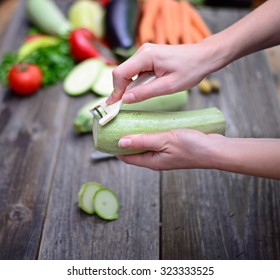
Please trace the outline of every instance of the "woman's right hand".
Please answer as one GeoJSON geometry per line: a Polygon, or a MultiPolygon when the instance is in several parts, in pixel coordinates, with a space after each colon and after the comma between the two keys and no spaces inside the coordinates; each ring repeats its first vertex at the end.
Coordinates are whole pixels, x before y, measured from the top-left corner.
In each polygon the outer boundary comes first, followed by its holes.
{"type": "Polygon", "coordinates": [[[179,91],[191,88],[200,82],[211,70],[211,61],[205,57],[208,56],[207,49],[203,45],[203,43],[186,45],[158,45],[147,43],[142,45],[134,55],[116,68],[113,72],[113,78],[114,90],[107,103],[111,104],[122,98],[125,103],[129,103],[138,102],[153,97],[161,95],[170,94],[179,91]],[[147,71],[153,71],[158,78],[147,84],[135,87],[130,90],[126,90],[133,77],[147,71]]]}

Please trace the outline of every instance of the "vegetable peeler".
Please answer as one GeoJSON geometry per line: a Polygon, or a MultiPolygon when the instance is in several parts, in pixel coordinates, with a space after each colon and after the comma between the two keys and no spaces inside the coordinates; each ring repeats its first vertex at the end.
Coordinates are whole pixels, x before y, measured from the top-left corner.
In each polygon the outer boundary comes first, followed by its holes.
{"type": "MultiPolygon", "coordinates": [[[[113,104],[109,105],[106,102],[107,98],[104,98],[92,109],[90,111],[93,115],[96,120],[98,121],[99,125],[103,126],[113,119],[119,112],[122,105],[123,104],[122,99],[113,104]]],[[[128,90],[136,86],[143,85],[148,83],[151,81],[156,79],[154,72],[145,72],[137,77],[136,79],[129,84],[126,90],[128,90]]]]}

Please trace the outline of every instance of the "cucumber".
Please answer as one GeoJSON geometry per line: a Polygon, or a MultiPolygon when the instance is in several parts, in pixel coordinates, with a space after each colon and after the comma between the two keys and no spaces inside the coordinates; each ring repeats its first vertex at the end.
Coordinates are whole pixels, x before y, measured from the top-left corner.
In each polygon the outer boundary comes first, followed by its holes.
{"type": "Polygon", "coordinates": [[[102,185],[95,182],[90,182],[81,186],[80,190],[78,194],[78,204],[80,208],[84,211],[89,214],[94,214],[95,212],[93,203],[93,199],[95,194],[98,190],[102,188],[102,185]]]}
{"type": "Polygon", "coordinates": [[[100,96],[108,96],[112,93],[113,89],[113,80],[112,73],[116,66],[103,65],[105,66],[102,68],[99,76],[95,83],[94,83],[92,87],[92,91],[96,94],[100,96]]]}
{"type": "Polygon", "coordinates": [[[93,199],[93,206],[97,215],[103,219],[106,220],[116,220],[118,217],[119,208],[120,206],[119,201],[115,193],[110,189],[106,188],[102,188],[97,191],[96,192],[93,199]]]}
{"type": "Polygon", "coordinates": [[[224,134],[226,129],[226,123],[223,114],[216,108],[206,108],[208,109],[194,110],[190,111],[170,112],[126,111],[122,110],[114,119],[104,126],[100,126],[97,120],[93,119],[93,137],[95,149],[101,152],[117,155],[134,154],[145,152],[140,150],[131,150],[119,148],[118,143],[121,137],[131,134],[148,133],[158,133],[180,128],[189,128],[198,130],[207,134],[210,133],[215,133],[224,134]]]}
{"type": "MultiPolygon", "coordinates": [[[[153,111],[176,111],[180,110],[184,108],[188,100],[188,91],[184,91],[176,93],[170,95],[160,96],[146,100],[141,102],[129,104],[122,104],[122,110],[130,110],[153,111]]],[[[78,133],[89,133],[92,131],[93,121],[92,115],[89,111],[96,106],[98,102],[102,98],[98,98],[88,102],[80,108],[80,109],[77,113],[73,123],[74,130],[78,133]]]]}
{"type": "Polygon", "coordinates": [[[84,61],[75,66],[67,76],[64,81],[63,88],[64,86],[64,91],[69,95],[74,96],[78,96],[83,94],[90,90],[93,84],[99,76],[100,74],[101,69],[103,68],[104,64],[105,63],[100,60],[95,58],[91,58],[91,59],[84,60],[84,61]]]}
{"type": "Polygon", "coordinates": [[[70,23],[54,1],[50,0],[28,0],[27,3],[26,8],[28,16],[31,22],[42,31],[48,34],[64,36],[71,31],[72,28],[70,23]]]}

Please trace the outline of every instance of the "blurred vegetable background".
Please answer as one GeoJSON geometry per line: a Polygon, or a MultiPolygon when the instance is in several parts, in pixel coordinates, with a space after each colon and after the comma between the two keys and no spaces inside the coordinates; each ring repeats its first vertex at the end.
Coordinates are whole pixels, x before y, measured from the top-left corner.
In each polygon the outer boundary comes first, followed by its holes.
{"type": "MultiPolygon", "coordinates": [[[[21,90],[10,81],[9,74],[12,69],[23,69],[19,65],[35,65],[41,70],[42,76],[39,86],[28,87],[29,91],[28,95],[35,93],[42,87],[50,86],[63,81],[63,90],[70,96],[79,96],[90,92],[95,94],[93,98],[97,96],[109,96],[113,89],[112,72],[116,66],[133,55],[139,46],[147,42],[159,44],[191,44],[199,42],[212,34],[211,30],[200,14],[196,5],[201,5],[205,2],[200,0],[78,0],[73,2],[66,11],[62,11],[57,3],[53,0],[26,0],[26,7],[27,20],[32,26],[16,52],[5,53],[1,62],[0,75],[0,80],[3,85],[11,88],[14,93],[22,95],[21,90]]],[[[178,105],[178,95],[171,96],[165,105],[163,110],[181,110],[187,102],[188,91],[184,91],[184,96],[178,105]]],[[[90,114],[81,114],[82,109],[77,114],[77,118],[87,124],[84,128],[80,124],[77,132],[89,132],[92,121],[90,114]]],[[[148,102],[140,106],[141,110],[151,110],[148,102]]],[[[153,108],[161,110],[163,106],[153,106],[153,108]]],[[[208,87],[207,93],[215,91],[208,87]]],[[[162,104],[160,100],[156,100],[155,103],[162,104]]],[[[204,85],[202,92],[206,92],[204,85]]]]}
{"type": "Polygon", "coordinates": [[[201,5],[204,1],[150,0],[82,0],[74,1],[67,11],[63,12],[54,0],[27,0],[26,9],[28,19],[33,25],[16,53],[6,53],[1,61],[0,77],[1,83],[9,87],[8,78],[8,73],[15,64],[22,62],[38,65],[43,73],[43,86],[51,85],[63,80],[78,63],[88,58],[97,58],[109,65],[117,65],[132,55],[140,45],[146,42],[169,44],[190,43],[195,43],[210,35],[211,32],[197,10],[190,2],[201,5]]]}

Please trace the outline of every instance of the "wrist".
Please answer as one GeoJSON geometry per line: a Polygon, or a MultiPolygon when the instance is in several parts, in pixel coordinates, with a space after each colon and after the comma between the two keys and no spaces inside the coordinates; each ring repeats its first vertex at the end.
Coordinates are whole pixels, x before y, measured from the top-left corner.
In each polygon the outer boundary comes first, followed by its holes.
{"type": "Polygon", "coordinates": [[[209,135],[208,136],[208,147],[204,156],[207,160],[205,168],[224,170],[227,163],[226,153],[228,142],[228,138],[222,135],[215,134],[211,134],[209,135]]]}
{"type": "Polygon", "coordinates": [[[225,34],[217,33],[205,39],[201,42],[199,44],[201,47],[201,52],[204,53],[204,61],[208,61],[207,65],[208,65],[207,71],[206,75],[219,70],[221,69],[230,63],[235,60],[235,52],[234,52],[232,43],[231,43],[229,39],[228,41],[224,35],[225,34]]]}

